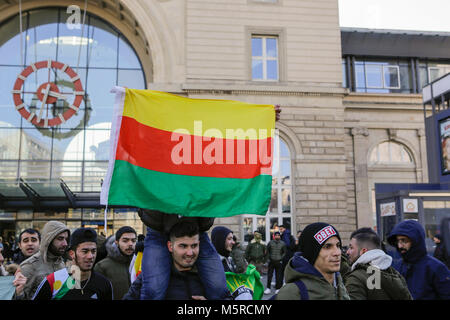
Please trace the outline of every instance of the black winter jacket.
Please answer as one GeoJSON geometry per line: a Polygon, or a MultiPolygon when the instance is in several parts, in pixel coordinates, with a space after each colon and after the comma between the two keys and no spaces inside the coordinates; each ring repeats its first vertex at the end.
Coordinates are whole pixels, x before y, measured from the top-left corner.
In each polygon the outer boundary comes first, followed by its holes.
{"type": "Polygon", "coordinates": [[[200,232],[204,232],[210,229],[214,223],[215,218],[193,217],[186,217],[175,214],[170,214],[154,210],[143,209],[139,209],[138,214],[141,220],[146,226],[151,228],[154,230],[168,234],[174,225],[181,220],[185,220],[194,222],[198,224],[200,232]]]}

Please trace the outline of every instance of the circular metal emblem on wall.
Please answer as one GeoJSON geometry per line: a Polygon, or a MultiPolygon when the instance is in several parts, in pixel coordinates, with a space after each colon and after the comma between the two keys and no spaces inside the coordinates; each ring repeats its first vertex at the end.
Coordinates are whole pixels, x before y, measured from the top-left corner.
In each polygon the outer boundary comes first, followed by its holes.
{"type": "Polygon", "coordinates": [[[29,122],[38,127],[53,127],[65,122],[77,112],[80,106],[85,93],[83,89],[79,75],[70,67],[66,64],[49,59],[49,60],[34,63],[24,69],[17,77],[12,91],[15,108],[21,115],[25,119],[29,122]],[[21,97],[21,94],[28,93],[23,91],[24,84],[27,77],[38,70],[45,68],[49,69],[49,77],[48,82],[42,83],[38,88],[36,92],[27,92],[30,93],[34,93],[41,102],[41,107],[39,112],[29,111],[21,97]],[[69,93],[61,92],[56,84],[50,81],[50,70],[53,68],[58,69],[65,73],[73,84],[74,88],[73,92],[69,93]],[[68,102],[69,108],[65,112],[59,113],[55,116],[49,112],[48,104],[56,103],[57,99],[67,100],[67,95],[74,95],[74,99],[72,103],[68,102]]]}

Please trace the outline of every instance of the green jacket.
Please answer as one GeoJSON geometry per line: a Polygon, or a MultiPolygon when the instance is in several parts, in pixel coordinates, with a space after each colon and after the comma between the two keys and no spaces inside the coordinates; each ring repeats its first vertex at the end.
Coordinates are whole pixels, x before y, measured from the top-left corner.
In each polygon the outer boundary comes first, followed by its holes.
{"type": "Polygon", "coordinates": [[[109,255],[104,259],[98,262],[94,267],[94,271],[98,272],[107,278],[111,282],[113,289],[113,296],[115,300],[120,300],[128,291],[131,285],[131,279],[129,270],[129,266],[133,256],[126,256],[121,253],[119,249],[115,243],[115,237],[111,236],[106,243],[106,249],[109,255]]]}
{"type": "Polygon", "coordinates": [[[261,263],[265,263],[267,256],[267,249],[266,245],[260,242],[257,242],[252,240],[252,241],[247,247],[245,253],[246,260],[250,262],[261,263]]]}
{"type": "Polygon", "coordinates": [[[392,258],[381,250],[375,249],[366,252],[353,264],[351,270],[344,278],[345,285],[351,299],[354,300],[413,300],[409,291],[405,280],[398,271],[391,267],[392,258]]]}
{"type": "Polygon", "coordinates": [[[309,300],[350,300],[339,272],[335,273],[335,285],[331,284],[321,275],[319,271],[297,252],[289,262],[285,270],[285,279],[286,283],[280,290],[276,297],[276,300],[302,300],[299,288],[295,283],[296,281],[301,280],[306,288],[307,294],[309,300]]]}

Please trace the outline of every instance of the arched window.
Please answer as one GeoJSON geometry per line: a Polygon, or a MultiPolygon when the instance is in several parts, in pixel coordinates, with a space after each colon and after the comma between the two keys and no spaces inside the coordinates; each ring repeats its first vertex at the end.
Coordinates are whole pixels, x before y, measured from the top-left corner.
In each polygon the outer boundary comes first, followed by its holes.
{"type": "Polygon", "coordinates": [[[272,174],[272,191],[271,200],[266,217],[255,215],[243,215],[243,237],[245,242],[250,242],[253,238],[253,232],[257,231],[262,234],[263,241],[267,243],[271,240],[274,232],[277,231],[280,225],[285,225],[287,229],[291,229],[292,221],[292,191],[291,154],[287,143],[276,134],[274,141],[274,154],[272,174]]]}
{"type": "Polygon", "coordinates": [[[0,123],[0,176],[10,178],[22,177],[28,181],[63,179],[72,190],[81,191],[100,191],[102,179],[107,169],[109,150],[109,139],[115,95],[109,92],[115,86],[123,86],[139,89],[146,89],[146,80],[139,58],[125,37],[115,27],[93,14],[87,13],[84,27],[67,23],[71,14],[66,12],[67,7],[33,9],[23,13],[22,47],[20,42],[19,14],[0,23],[0,88],[0,113],[2,117],[0,123]],[[59,62],[73,69],[81,81],[82,89],[82,100],[76,113],[61,124],[45,127],[39,126],[19,114],[17,105],[13,100],[13,88],[19,74],[28,66],[34,66],[34,71],[25,79],[21,89],[20,96],[27,111],[46,118],[54,118],[72,108],[76,95],[74,81],[66,72],[52,64],[36,69],[34,63],[48,60],[59,62]],[[51,102],[45,103],[42,94],[47,83],[55,84],[48,91],[55,95],[51,102]]]}
{"type": "Polygon", "coordinates": [[[391,141],[387,141],[379,144],[373,149],[370,155],[369,160],[370,164],[403,164],[413,164],[413,159],[410,153],[407,148],[403,145],[399,143],[391,141]]]}

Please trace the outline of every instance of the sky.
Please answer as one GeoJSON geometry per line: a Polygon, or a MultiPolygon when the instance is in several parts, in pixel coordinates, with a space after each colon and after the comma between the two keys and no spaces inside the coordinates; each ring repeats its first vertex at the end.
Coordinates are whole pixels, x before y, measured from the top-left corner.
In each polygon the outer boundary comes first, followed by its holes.
{"type": "Polygon", "coordinates": [[[385,29],[450,32],[450,0],[339,0],[340,27],[345,27],[385,29]]]}

